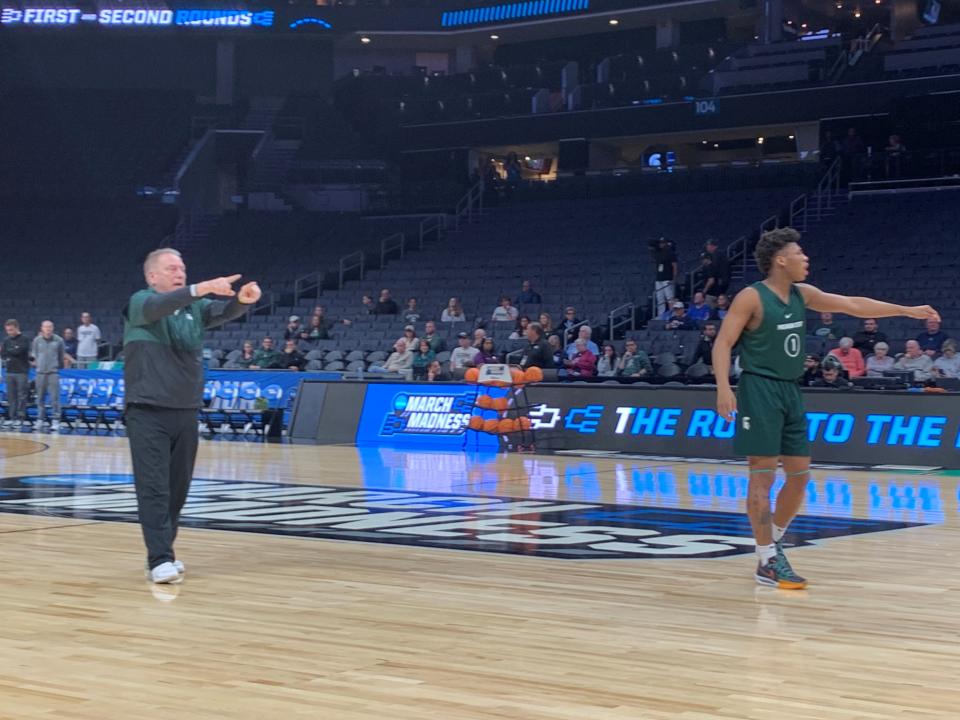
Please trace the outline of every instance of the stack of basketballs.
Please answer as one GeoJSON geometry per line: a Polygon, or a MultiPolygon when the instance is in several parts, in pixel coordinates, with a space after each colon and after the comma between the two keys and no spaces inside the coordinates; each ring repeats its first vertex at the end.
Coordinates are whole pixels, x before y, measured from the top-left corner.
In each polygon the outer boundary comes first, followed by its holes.
{"type": "Polygon", "coordinates": [[[527,384],[543,381],[543,371],[537,367],[531,367],[525,371],[518,368],[511,368],[511,382],[507,383],[501,380],[479,381],[479,369],[471,368],[466,371],[464,378],[467,383],[480,385],[475,402],[476,407],[480,412],[471,417],[469,423],[470,429],[491,434],[506,435],[531,431],[532,422],[528,416],[529,406],[520,390],[527,384]]]}

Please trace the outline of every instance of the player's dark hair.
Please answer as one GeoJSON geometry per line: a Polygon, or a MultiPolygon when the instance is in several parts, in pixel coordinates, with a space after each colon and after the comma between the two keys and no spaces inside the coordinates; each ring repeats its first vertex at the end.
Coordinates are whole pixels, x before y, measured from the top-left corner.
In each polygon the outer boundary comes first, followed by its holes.
{"type": "Polygon", "coordinates": [[[789,227],[773,229],[762,234],[755,249],[755,259],[758,267],[763,275],[768,275],[771,269],[773,257],[791,243],[798,243],[801,237],[798,231],[789,227]]]}

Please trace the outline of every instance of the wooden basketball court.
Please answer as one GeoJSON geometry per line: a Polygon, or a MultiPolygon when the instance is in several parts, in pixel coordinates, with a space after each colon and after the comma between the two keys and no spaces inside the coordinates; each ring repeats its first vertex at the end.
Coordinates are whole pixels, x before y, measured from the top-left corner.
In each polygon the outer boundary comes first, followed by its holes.
{"type": "Polygon", "coordinates": [[[140,528],[130,520],[129,465],[125,438],[1,436],[0,555],[5,581],[0,596],[0,719],[136,719],[149,717],[365,720],[482,720],[628,720],[950,718],[960,717],[960,585],[957,474],[815,469],[800,529],[805,534],[788,556],[812,586],[798,593],[755,586],[752,544],[739,533],[746,482],[744,467],[603,458],[438,453],[226,442],[203,443],[177,549],[188,573],[182,585],[153,586],[144,579],[140,528]]]}

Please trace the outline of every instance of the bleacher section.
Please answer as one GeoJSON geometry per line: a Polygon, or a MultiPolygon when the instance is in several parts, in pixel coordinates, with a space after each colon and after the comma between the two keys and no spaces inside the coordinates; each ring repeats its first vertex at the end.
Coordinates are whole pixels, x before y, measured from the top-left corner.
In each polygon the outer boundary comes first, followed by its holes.
{"type": "Polygon", "coordinates": [[[911,38],[898,44],[894,50],[884,56],[884,68],[886,72],[900,75],[933,74],[960,72],[960,25],[932,26],[919,29],[911,38]]]}

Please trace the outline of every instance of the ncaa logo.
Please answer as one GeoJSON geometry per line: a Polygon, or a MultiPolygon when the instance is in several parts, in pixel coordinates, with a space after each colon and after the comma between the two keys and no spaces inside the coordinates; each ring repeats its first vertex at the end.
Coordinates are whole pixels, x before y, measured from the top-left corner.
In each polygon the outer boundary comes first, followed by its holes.
{"type": "Polygon", "coordinates": [[[784,348],[785,352],[789,357],[794,358],[800,354],[802,344],[800,337],[797,333],[791,333],[784,339],[784,348]]]}
{"type": "Polygon", "coordinates": [[[742,416],[741,419],[741,425],[744,430],[751,430],[751,418],[748,416],[742,416]]]}

